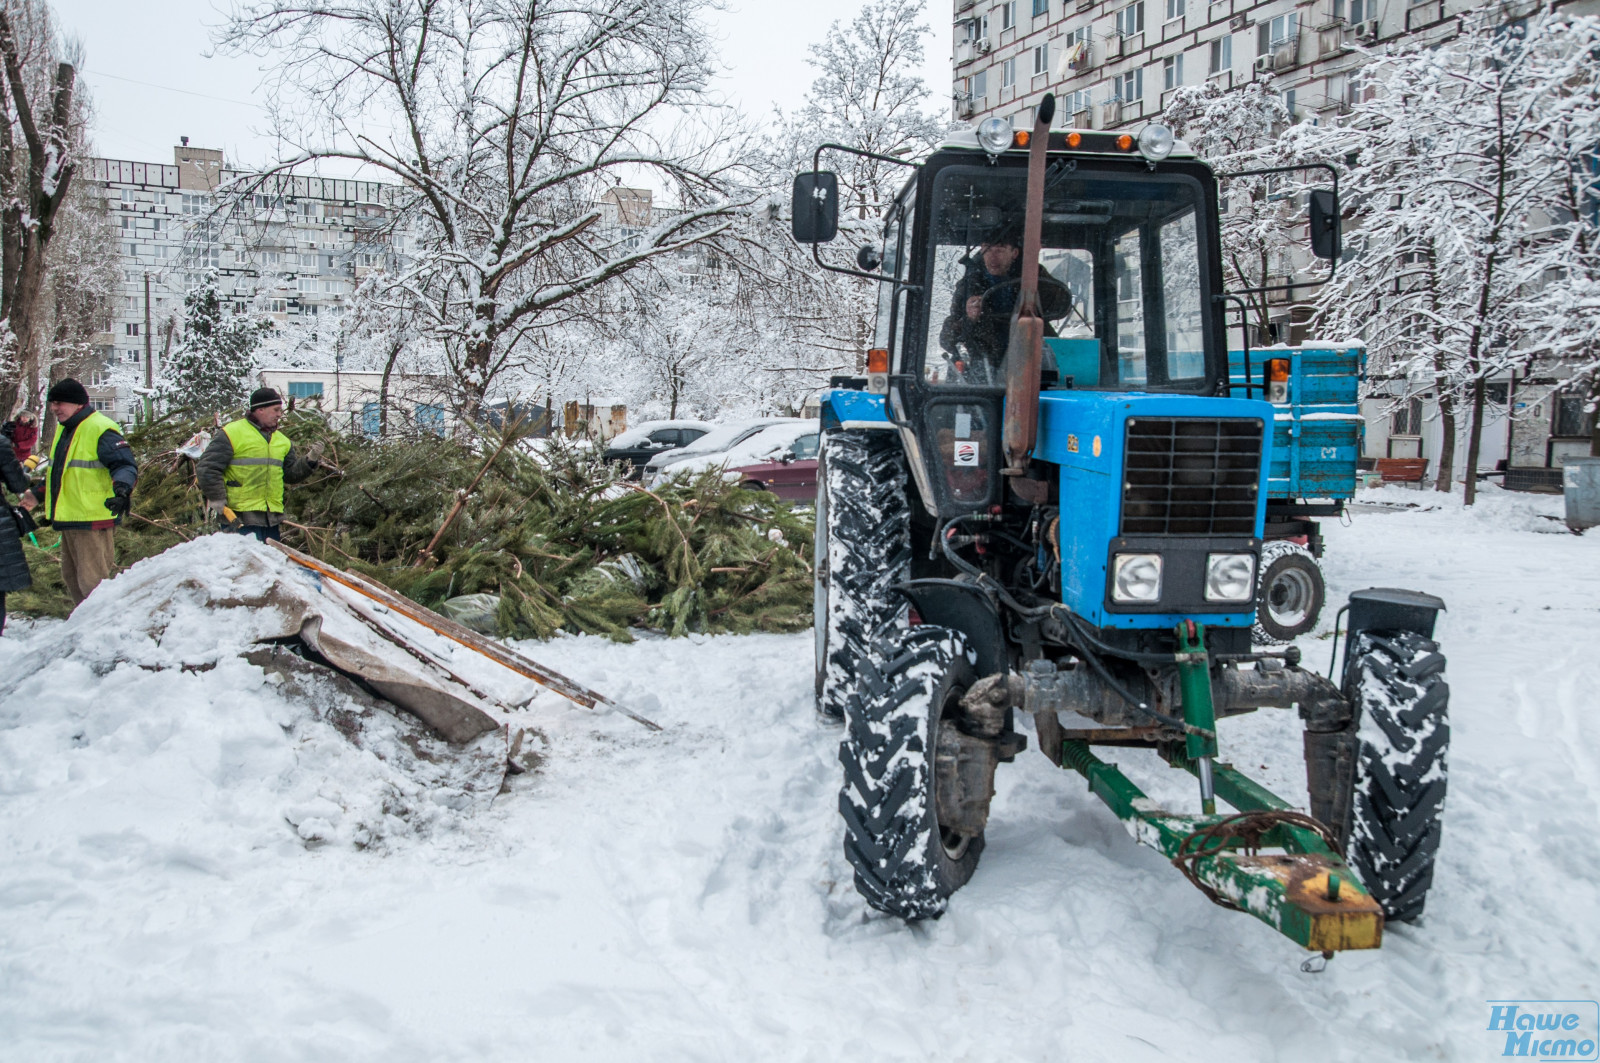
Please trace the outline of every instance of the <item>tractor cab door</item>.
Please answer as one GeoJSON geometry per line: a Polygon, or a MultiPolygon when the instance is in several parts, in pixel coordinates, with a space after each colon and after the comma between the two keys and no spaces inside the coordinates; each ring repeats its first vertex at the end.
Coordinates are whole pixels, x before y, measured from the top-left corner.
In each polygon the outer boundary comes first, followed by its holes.
{"type": "MultiPolygon", "coordinates": [[[[1223,316],[1211,295],[1221,289],[1221,263],[1215,228],[1215,182],[1203,164],[1166,163],[1155,173],[1142,163],[1054,159],[1048,171],[1042,225],[1039,306],[1046,323],[1042,387],[1119,392],[1148,391],[1218,394],[1225,362],[1223,316]]],[[[1002,159],[992,166],[969,156],[930,160],[920,179],[924,208],[916,232],[920,256],[911,264],[920,288],[908,302],[896,400],[913,432],[922,468],[916,471],[925,499],[944,518],[1002,502],[999,471],[1007,341],[1020,284],[1025,168],[1002,159]]]]}

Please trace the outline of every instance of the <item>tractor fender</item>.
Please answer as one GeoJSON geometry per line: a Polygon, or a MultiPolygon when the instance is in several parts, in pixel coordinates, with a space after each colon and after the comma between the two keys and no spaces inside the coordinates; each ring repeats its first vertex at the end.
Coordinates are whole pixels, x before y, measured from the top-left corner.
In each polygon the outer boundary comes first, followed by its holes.
{"type": "Polygon", "coordinates": [[[909,599],[924,623],[952,628],[965,634],[968,646],[976,655],[975,672],[980,678],[1007,671],[1009,667],[1007,644],[997,602],[988,592],[967,581],[938,578],[923,578],[897,584],[892,588],[909,599]]]}

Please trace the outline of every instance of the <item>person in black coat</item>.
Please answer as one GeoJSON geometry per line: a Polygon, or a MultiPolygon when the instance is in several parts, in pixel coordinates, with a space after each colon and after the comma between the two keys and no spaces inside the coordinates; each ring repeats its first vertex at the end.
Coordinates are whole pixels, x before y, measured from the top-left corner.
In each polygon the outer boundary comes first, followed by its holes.
{"type": "Polygon", "coordinates": [[[22,546],[22,526],[24,518],[6,500],[5,489],[20,495],[29,489],[29,479],[17,458],[10,438],[0,433],[0,632],[4,631],[6,594],[31,587],[31,577],[22,546]]]}
{"type": "MultiPolygon", "coordinates": [[[[952,379],[973,383],[1003,383],[1003,364],[1009,342],[1011,317],[1018,301],[1022,268],[1021,238],[1017,230],[1008,229],[982,243],[977,254],[964,257],[965,273],[955,286],[950,311],[941,328],[940,344],[951,361],[952,379]]],[[[1039,276],[1039,310],[1046,322],[1044,334],[1053,338],[1057,333],[1050,323],[1069,314],[1072,299],[1066,287],[1041,268],[1039,276]]],[[[1047,355],[1045,368],[1054,368],[1053,361],[1047,355]]]]}

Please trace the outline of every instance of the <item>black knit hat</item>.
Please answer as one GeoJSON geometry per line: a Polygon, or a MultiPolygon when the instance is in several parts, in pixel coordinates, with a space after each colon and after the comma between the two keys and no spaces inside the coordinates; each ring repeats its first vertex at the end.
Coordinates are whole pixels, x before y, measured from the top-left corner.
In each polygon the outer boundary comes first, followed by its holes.
{"type": "Polygon", "coordinates": [[[52,385],[47,394],[47,401],[71,403],[82,406],[88,404],[90,400],[87,392],[83,385],[71,378],[65,378],[52,385]]]}
{"type": "Polygon", "coordinates": [[[276,390],[266,387],[262,387],[253,391],[250,397],[250,410],[253,411],[282,404],[282,398],[276,390]]]}

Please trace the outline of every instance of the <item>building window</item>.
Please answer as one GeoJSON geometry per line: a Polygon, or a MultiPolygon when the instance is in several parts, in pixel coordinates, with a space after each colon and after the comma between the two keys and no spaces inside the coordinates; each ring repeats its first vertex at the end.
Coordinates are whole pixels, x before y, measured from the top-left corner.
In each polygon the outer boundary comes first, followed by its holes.
{"type": "Polygon", "coordinates": [[[1180,53],[1174,56],[1170,56],[1163,59],[1163,90],[1170,90],[1183,85],[1183,55],[1180,53]]]}
{"type": "Polygon", "coordinates": [[[1209,73],[1213,74],[1232,69],[1231,35],[1225,35],[1210,42],[1210,54],[1209,73]]]}
{"type": "Polygon", "coordinates": [[[1016,0],[1010,0],[1000,6],[1001,24],[1002,31],[1015,28],[1016,18],[1016,0]]]}
{"type": "Polygon", "coordinates": [[[1001,66],[1002,88],[1009,88],[1014,86],[1016,82],[1016,62],[1015,58],[1010,58],[1003,61],[1001,66]]]}
{"type": "Polygon", "coordinates": [[[125,333],[127,336],[136,337],[140,335],[140,325],[137,323],[125,323],[125,333]]]}
{"type": "Polygon", "coordinates": [[[1296,107],[1296,92],[1293,88],[1282,93],[1282,99],[1286,110],[1290,118],[1291,122],[1297,121],[1298,117],[1296,107]]]}
{"type": "Polygon", "coordinates": [[[1333,0],[1333,17],[1337,20],[1347,20],[1351,25],[1378,18],[1377,0],[1348,0],[1348,19],[1346,19],[1346,12],[1347,0],[1333,0]]]}
{"type": "Polygon", "coordinates": [[[1033,49],[1033,74],[1037,75],[1047,73],[1049,68],[1048,56],[1049,52],[1049,46],[1047,42],[1038,46],[1033,49]]]}
{"type": "Polygon", "coordinates": [[[1032,15],[1037,18],[1048,14],[1048,0],[1032,0],[1032,15]]]}
{"type": "Polygon", "coordinates": [[[979,71],[969,79],[969,91],[974,101],[983,99],[987,93],[987,71],[979,71]]]}
{"type": "Polygon", "coordinates": [[[1185,0],[1165,0],[1165,20],[1169,22],[1184,18],[1185,13],[1185,0]]]}
{"type": "Polygon", "coordinates": [[[1068,49],[1075,45],[1080,44],[1089,45],[1091,38],[1089,25],[1085,25],[1067,32],[1064,39],[1064,46],[1068,49]]]}
{"type": "Polygon", "coordinates": [[[1588,438],[1592,432],[1590,417],[1585,410],[1586,401],[1582,395],[1559,395],[1553,404],[1554,412],[1552,435],[1561,438],[1588,438]]]}
{"type": "Polygon", "coordinates": [[[1258,54],[1267,54],[1278,47],[1293,42],[1298,36],[1299,27],[1298,20],[1298,13],[1289,13],[1258,24],[1258,54]]]}
{"type": "Polygon", "coordinates": [[[1119,100],[1125,102],[1133,102],[1143,99],[1143,69],[1140,68],[1112,79],[1113,93],[1112,100],[1119,100]]]}
{"type": "Polygon", "coordinates": [[[1390,435],[1405,437],[1420,436],[1422,432],[1423,416],[1422,402],[1420,398],[1411,398],[1396,409],[1391,418],[1390,435]]]}
{"type": "Polygon", "coordinates": [[[1144,2],[1140,1],[1123,8],[1116,13],[1115,24],[1116,33],[1124,37],[1129,37],[1144,31],[1144,2]]]}
{"type": "Polygon", "coordinates": [[[316,382],[290,381],[288,385],[288,393],[290,398],[299,400],[315,398],[320,399],[323,395],[323,383],[316,382]]]}
{"type": "Polygon", "coordinates": [[[1089,112],[1092,107],[1089,90],[1078,90],[1064,94],[1063,99],[1064,112],[1070,124],[1071,116],[1081,112],[1089,112]]]}
{"type": "Polygon", "coordinates": [[[982,15],[967,20],[967,35],[969,40],[985,39],[988,35],[988,15],[982,15]]]}

